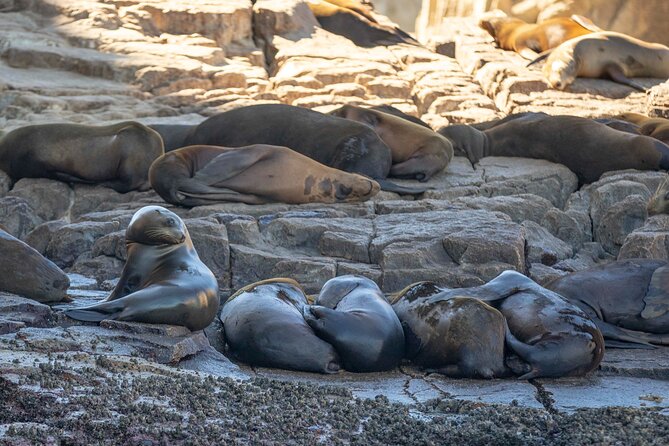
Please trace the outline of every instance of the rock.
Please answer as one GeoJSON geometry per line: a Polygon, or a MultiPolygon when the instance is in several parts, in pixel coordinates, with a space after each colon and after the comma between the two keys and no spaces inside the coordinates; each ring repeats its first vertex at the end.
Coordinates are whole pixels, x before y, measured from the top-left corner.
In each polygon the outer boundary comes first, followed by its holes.
{"type": "Polygon", "coordinates": [[[549,232],[538,224],[532,221],[526,220],[520,225],[525,229],[526,251],[527,260],[533,264],[541,264],[551,266],[562,260],[573,257],[573,248],[554,236],[549,232]]]}
{"type": "Polygon", "coordinates": [[[3,292],[0,292],[0,334],[15,332],[22,328],[27,326],[36,327],[48,327],[53,321],[53,312],[49,306],[39,303],[34,300],[3,292]]]}
{"type": "Polygon", "coordinates": [[[665,260],[669,260],[669,216],[665,215],[658,215],[649,218],[643,226],[637,229],[626,237],[618,255],[618,259],[645,258],[665,260]]]}
{"type": "Polygon", "coordinates": [[[278,50],[274,41],[275,35],[292,40],[310,36],[313,29],[319,25],[307,4],[299,0],[280,1],[270,0],[259,0],[254,3],[253,14],[255,36],[269,61],[271,61],[278,50]]]}
{"type": "Polygon", "coordinates": [[[44,255],[47,247],[54,233],[56,232],[62,227],[68,224],[67,220],[60,219],[62,220],[55,220],[46,222],[39,225],[26,235],[24,241],[41,254],[44,255]]]}
{"type": "Polygon", "coordinates": [[[459,198],[453,203],[462,203],[473,209],[482,209],[492,211],[502,212],[510,217],[513,222],[520,223],[529,220],[539,224],[549,211],[556,210],[550,201],[537,195],[531,194],[518,194],[520,195],[484,197],[465,197],[459,198]]]}
{"type": "Polygon", "coordinates": [[[88,277],[92,277],[102,286],[103,282],[119,278],[123,269],[125,262],[115,257],[101,255],[93,257],[89,252],[79,255],[68,271],[72,273],[77,273],[88,277]]]}
{"type": "Polygon", "coordinates": [[[591,187],[590,210],[590,214],[592,218],[593,228],[598,228],[602,219],[612,206],[623,201],[627,197],[634,195],[640,196],[642,200],[648,201],[651,195],[649,189],[643,184],[634,181],[624,180],[618,181],[606,182],[600,186],[600,183],[593,183],[591,187]]]}
{"type": "Polygon", "coordinates": [[[11,179],[4,171],[0,170],[0,198],[4,197],[9,191],[11,188],[13,183],[11,179]]]}
{"type": "Polygon", "coordinates": [[[585,243],[581,249],[576,254],[573,258],[563,260],[552,266],[554,269],[562,271],[571,272],[578,271],[591,268],[600,263],[606,263],[615,259],[615,257],[605,251],[599,242],[591,242],[589,243],[585,243]]]}
{"type": "Polygon", "coordinates": [[[219,288],[226,289],[230,287],[230,250],[226,226],[205,220],[187,219],[185,223],[191,236],[194,245],[199,257],[214,274],[219,284],[219,288]]]}
{"type": "Polygon", "coordinates": [[[36,211],[40,218],[46,221],[54,220],[62,218],[67,215],[74,194],[72,190],[66,183],[42,178],[23,178],[16,182],[12,190],[8,195],[23,198],[36,211]]]}
{"type": "Polygon", "coordinates": [[[539,223],[542,227],[546,229],[557,238],[569,244],[575,250],[579,249],[586,243],[592,240],[592,223],[588,213],[570,209],[566,212],[555,208],[548,210],[539,223]]]}
{"type": "Polygon", "coordinates": [[[127,261],[127,251],[125,241],[125,230],[117,231],[104,235],[97,239],[95,241],[91,249],[91,256],[94,257],[102,255],[113,257],[123,261],[127,261]]]}
{"type": "Polygon", "coordinates": [[[43,221],[32,207],[25,199],[18,197],[8,197],[0,198],[0,224],[4,226],[10,234],[22,240],[30,231],[43,222],[43,221]]]}
{"type": "Polygon", "coordinates": [[[648,216],[647,207],[647,199],[637,195],[631,195],[624,198],[623,200],[612,205],[599,220],[598,224],[594,228],[594,240],[600,242],[606,251],[612,254],[617,255],[627,236],[633,231],[643,225],[648,216]]]}
{"type": "Polygon", "coordinates": [[[80,255],[91,250],[96,240],[103,236],[119,229],[119,222],[85,222],[81,223],[75,223],[63,226],[54,233],[46,249],[46,256],[51,259],[59,266],[63,268],[70,267],[80,255]]]}
{"type": "Polygon", "coordinates": [[[556,278],[568,274],[567,272],[555,269],[551,267],[541,263],[532,263],[530,267],[529,273],[529,277],[540,285],[545,286],[547,283],[556,278]]]}

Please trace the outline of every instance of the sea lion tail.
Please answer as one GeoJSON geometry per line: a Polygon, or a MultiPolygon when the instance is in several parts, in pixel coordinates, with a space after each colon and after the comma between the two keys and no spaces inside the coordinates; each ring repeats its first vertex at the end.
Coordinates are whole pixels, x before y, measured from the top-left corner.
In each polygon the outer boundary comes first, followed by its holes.
{"type": "Polygon", "coordinates": [[[537,377],[541,372],[532,363],[530,359],[534,350],[534,347],[519,340],[510,332],[506,318],[504,318],[505,332],[505,340],[508,347],[522,359],[522,364],[512,364],[511,361],[506,361],[509,368],[516,374],[523,374],[517,378],[520,380],[525,380],[537,377]]]}
{"type": "Polygon", "coordinates": [[[385,179],[381,179],[375,178],[374,180],[378,182],[380,186],[381,190],[397,193],[401,195],[418,195],[423,193],[432,188],[430,187],[411,187],[401,186],[385,179]]]}
{"type": "Polygon", "coordinates": [[[549,49],[549,50],[543,52],[539,54],[539,56],[527,64],[526,67],[529,67],[542,61],[546,59],[552,53],[553,49],[549,49]]]}

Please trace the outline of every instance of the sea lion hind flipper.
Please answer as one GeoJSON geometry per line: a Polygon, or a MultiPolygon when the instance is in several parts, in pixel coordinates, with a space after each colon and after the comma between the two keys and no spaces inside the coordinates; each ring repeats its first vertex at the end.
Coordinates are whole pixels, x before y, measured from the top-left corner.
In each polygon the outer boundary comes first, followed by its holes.
{"type": "Polygon", "coordinates": [[[380,179],[376,178],[374,179],[380,186],[381,190],[397,193],[401,195],[418,195],[423,193],[432,188],[430,187],[411,187],[401,186],[385,179],[380,179]]]}
{"type": "Polygon", "coordinates": [[[529,67],[538,63],[546,59],[552,53],[553,49],[549,49],[541,53],[533,60],[526,65],[526,67],[529,67]]]}
{"type": "Polygon", "coordinates": [[[525,59],[530,61],[534,61],[538,56],[539,58],[539,53],[529,48],[525,47],[518,50],[517,51],[518,54],[525,59]]]}
{"type": "MultiPolygon", "coordinates": [[[[658,344],[662,345],[662,336],[653,334],[625,329],[597,319],[593,320],[605,339],[605,345],[608,346],[620,345],[620,348],[645,348],[631,345],[633,344],[645,346],[645,347],[651,349],[656,348],[653,344],[658,344]],[[612,344],[611,344],[610,340],[616,341],[612,344]],[[626,344],[628,346],[621,347],[626,344]]],[[[668,342],[664,345],[669,345],[669,340],[668,342]]]]}
{"type": "Polygon", "coordinates": [[[262,150],[251,150],[243,148],[224,152],[214,158],[201,169],[196,172],[193,179],[203,184],[214,186],[238,175],[267,156],[269,152],[262,150]]]}
{"type": "Polygon", "coordinates": [[[605,69],[611,80],[617,83],[631,87],[642,92],[646,92],[646,88],[640,84],[626,77],[621,67],[615,63],[606,65],[605,69]]]}
{"type": "Polygon", "coordinates": [[[121,311],[112,312],[102,311],[99,309],[92,308],[81,308],[66,310],[65,315],[72,319],[80,321],[89,322],[99,322],[103,320],[110,319],[114,319],[121,311]]]}
{"type": "Polygon", "coordinates": [[[607,349],[611,348],[626,349],[648,349],[652,350],[656,348],[652,345],[648,344],[642,344],[634,342],[629,342],[609,339],[605,339],[605,348],[607,349]]]}
{"type": "Polygon", "coordinates": [[[655,270],[650,281],[647,293],[643,300],[645,304],[640,316],[644,319],[650,319],[660,317],[669,311],[669,264],[655,270]]]}

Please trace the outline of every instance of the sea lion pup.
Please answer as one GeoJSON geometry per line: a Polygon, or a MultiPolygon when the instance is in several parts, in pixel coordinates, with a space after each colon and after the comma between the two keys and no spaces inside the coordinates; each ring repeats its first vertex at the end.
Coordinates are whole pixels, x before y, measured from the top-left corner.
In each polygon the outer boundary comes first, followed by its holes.
{"type": "Polygon", "coordinates": [[[632,348],[651,344],[669,345],[669,264],[665,260],[632,259],[618,261],[569,274],[552,280],[544,286],[558,293],[577,305],[591,317],[601,331],[606,340],[607,347],[615,347],[632,348]]]}
{"type": "Polygon", "coordinates": [[[428,302],[429,298],[443,291],[431,282],[421,282],[409,286],[395,295],[392,301],[394,310],[401,321],[406,341],[406,358],[418,365],[448,376],[470,378],[484,378],[488,379],[510,375],[510,371],[504,364],[506,336],[510,336],[504,316],[497,310],[477,299],[468,297],[455,297],[451,299],[433,302],[428,302]]]}
{"type": "Polygon", "coordinates": [[[669,119],[658,117],[655,118],[635,113],[624,113],[616,117],[617,118],[635,124],[639,126],[639,133],[645,135],[655,138],[669,145],[669,119]]]}
{"type": "Polygon", "coordinates": [[[159,324],[182,325],[193,331],[204,329],[212,322],[219,308],[218,285],[215,276],[199,258],[183,221],[174,213],[160,206],[145,206],[134,214],[126,231],[127,260],[118,283],[108,298],[100,303],[87,307],[68,310],[64,313],[69,317],[77,320],[95,322],[108,319],[159,324]]]}
{"type": "Polygon", "coordinates": [[[308,304],[306,296],[298,283],[291,279],[277,278],[258,282],[244,287],[228,298],[221,311],[220,318],[224,328],[225,340],[232,354],[241,361],[250,365],[322,373],[336,373],[340,368],[340,360],[333,346],[316,336],[302,316],[303,308],[308,304]]]}
{"type": "Polygon", "coordinates": [[[403,187],[386,180],[392,164],[392,155],[390,150],[372,129],[365,125],[349,120],[321,113],[304,108],[281,104],[261,104],[237,108],[212,116],[197,126],[186,139],[186,145],[213,145],[227,147],[240,147],[256,144],[263,144],[287,147],[327,166],[348,172],[361,174],[376,180],[383,190],[408,194],[416,194],[424,192],[426,188],[403,187]]]}
{"type": "Polygon", "coordinates": [[[585,17],[573,14],[570,18],[560,17],[548,19],[537,24],[530,24],[520,19],[506,16],[502,17],[493,17],[481,20],[479,26],[485,30],[492,36],[499,47],[505,50],[515,51],[526,59],[533,60],[545,51],[554,48],[570,39],[602,30],[585,17]]]}
{"type": "Polygon", "coordinates": [[[148,172],[151,162],[164,153],[162,141],[158,133],[137,122],[128,121],[106,126],[92,126],[73,124],[55,124],[31,125],[16,129],[6,134],[0,141],[0,169],[4,171],[15,181],[21,178],[49,178],[67,182],[77,182],[102,185],[123,193],[136,189],[145,190],[149,189],[148,172]]]}
{"type": "Polygon", "coordinates": [[[366,177],[331,168],[285,147],[258,144],[239,148],[227,148],[212,146],[190,146],[167,153],[159,158],[152,164],[149,174],[151,185],[158,194],[169,203],[186,206],[208,205],[223,202],[241,202],[251,204],[278,202],[294,204],[317,202],[327,203],[365,201],[380,191],[378,183],[366,177]]]}
{"type": "Polygon", "coordinates": [[[374,372],[387,370],[398,366],[404,355],[404,334],[401,324],[392,308],[375,282],[360,276],[346,275],[331,279],[325,283],[314,304],[303,308],[304,319],[318,336],[332,345],[339,355],[344,369],[353,372],[374,372]]]}
{"type": "Polygon", "coordinates": [[[392,166],[390,170],[390,176],[402,178],[409,178],[427,181],[435,174],[444,170],[453,157],[453,147],[449,140],[435,132],[397,116],[371,109],[349,105],[345,105],[340,108],[331,112],[332,115],[356,121],[370,126],[390,149],[392,154],[392,166]]]}
{"type": "Polygon", "coordinates": [[[658,187],[653,196],[651,197],[647,206],[648,214],[652,216],[652,215],[663,214],[669,214],[669,175],[658,187]]]}
{"type": "Polygon", "coordinates": [[[548,83],[556,89],[563,90],[572,83],[577,77],[596,78],[609,78],[615,82],[626,85],[641,91],[645,91],[644,87],[628,78],[633,77],[649,77],[665,79],[669,78],[669,47],[661,44],[645,42],[624,34],[612,32],[599,32],[581,36],[567,41],[551,51],[550,54],[544,54],[529,64],[531,65],[546,58],[543,73],[548,83]]]}
{"type": "Polygon", "coordinates": [[[396,27],[381,24],[356,11],[339,5],[352,2],[316,0],[309,0],[307,3],[322,28],[332,33],[340,35],[352,41],[357,46],[364,47],[387,46],[401,43],[419,46],[418,42],[407,33],[396,27]]]}
{"type": "Polygon", "coordinates": [[[162,137],[164,148],[164,152],[172,151],[187,146],[184,143],[187,137],[196,126],[197,125],[171,124],[152,124],[147,126],[156,132],[162,137]]]}
{"type": "Polygon", "coordinates": [[[542,114],[527,114],[517,119],[512,119],[483,131],[464,125],[455,125],[442,128],[438,132],[453,142],[455,153],[467,156],[473,165],[486,156],[520,157],[541,159],[565,165],[577,175],[581,184],[595,182],[604,172],[628,169],[648,170],[669,169],[669,146],[653,138],[618,131],[590,119],[571,116],[550,116],[542,114]]]}
{"type": "Polygon", "coordinates": [[[28,245],[0,228],[0,257],[2,265],[2,272],[0,276],[0,291],[12,293],[44,303],[55,302],[66,300],[66,292],[69,287],[70,281],[68,277],[59,267],[28,245]]]}

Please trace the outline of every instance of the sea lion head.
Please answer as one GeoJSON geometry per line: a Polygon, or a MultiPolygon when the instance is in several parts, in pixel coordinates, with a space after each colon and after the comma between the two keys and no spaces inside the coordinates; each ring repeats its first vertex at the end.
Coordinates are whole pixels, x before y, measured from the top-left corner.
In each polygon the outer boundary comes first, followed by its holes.
{"type": "Polygon", "coordinates": [[[126,231],[126,243],[137,243],[147,245],[172,245],[181,244],[189,238],[188,232],[184,223],[177,215],[167,209],[160,206],[145,206],[135,213],[126,231]]]}
{"type": "Polygon", "coordinates": [[[334,197],[339,202],[352,202],[365,201],[378,193],[380,189],[380,185],[375,181],[370,178],[356,174],[347,174],[345,181],[334,180],[332,184],[334,189],[334,197]]]}
{"type": "Polygon", "coordinates": [[[648,214],[650,215],[665,214],[669,214],[669,175],[659,186],[654,195],[651,197],[647,206],[648,214]]]}
{"type": "Polygon", "coordinates": [[[551,86],[559,90],[563,90],[575,80],[577,76],[577,64],[573,57],[563,53],[552,53],[546,62],[543,68],[543,72],[546,79],[551,86]]]}
{"type": "Polygon", "coordinates": [[[357,173],[376,179],[383,179],[387,177],[390,171],[392,160],[391,150],[378,136],[371,128],[363,127],[363,131],[345,138],[338,144],[335,155],[329,166],[348,172],[357,173]]]}
{"type": "Polygon", "coordinates": [[[493,38],[497,39],[502,31],[504,27],[513,26],[514,28],[520,25],[527,23],[517,18],[511,17],[505,17],[491,17],[482,19],[479,23],[479,27],[487,31],[493,38]]]}
{"type": "Polygon", "coordinates": [[[458,156],[466,156],[473,165],[486,155],[486,137],[484,133],[470,126],[461,124],[444,127],[437,132],[452,143],[454,154],[458,156]]]}

